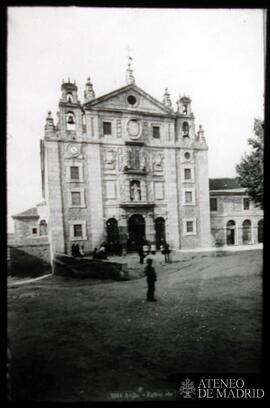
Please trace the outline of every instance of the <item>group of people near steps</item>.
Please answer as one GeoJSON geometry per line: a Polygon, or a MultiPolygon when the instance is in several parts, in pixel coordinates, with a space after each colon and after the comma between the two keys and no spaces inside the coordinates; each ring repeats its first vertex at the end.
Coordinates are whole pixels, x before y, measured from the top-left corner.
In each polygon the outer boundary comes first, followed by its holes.
{"type": "MultiPolygon", "coordinates": [[[[145,272],[147,283],[147,293],[146,297],[147,301],[157,301],[157,300],[154,295],[155,293],[155,283],[157,280],[157,275],[155,270],[153,266],[152,267],[153,261],[150,257],[146,261],[147,265],[144,272],[145,272]]],[[[169,256],[171,251],[170,248],[169,244],[165,242],[165,243],[160,246],[161,253],[164,254],[165,258],[165,263],[169,263],[170,262],[170,258],[169,256]]],[[[147,254],[144,253],[143,248],[141,245],[138,252],[139,252],[140,262],[142,265],[144,262],[144,258],[147,254]]]]}

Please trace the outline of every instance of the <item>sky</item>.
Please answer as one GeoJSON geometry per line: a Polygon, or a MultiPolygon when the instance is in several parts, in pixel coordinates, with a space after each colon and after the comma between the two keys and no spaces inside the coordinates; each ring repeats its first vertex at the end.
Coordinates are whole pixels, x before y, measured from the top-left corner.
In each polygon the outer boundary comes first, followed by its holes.
{"type": "Polygon", "coordinates": [[[161,102],[166,86],[170,93],[174,109],[179,95],[185,94],[191,96],[196,128],[202,123],[209,148],[208,159],[209,177],[236,177],[235,167],[245,152],[250,151],[247,141],[252,135],[254,117],[263,119],[264,105],[264,60],[263,37],[263,11],[259,9],[151,9],[56,7],[8,7],[8,75],[7,154],[8,232],[14,231],[11,216],[34,206],[41,201],[40,141],[44,136],[45,117],[50,109],[56,122],[56,113],[61,94],[60,90],[62,79],[77,80],[79,98],[83,103],[83,93],[86,80],[90,75],[97,97],[124,86],[128,53],[133,57],[133,67],[136,85],[161,102]]]}

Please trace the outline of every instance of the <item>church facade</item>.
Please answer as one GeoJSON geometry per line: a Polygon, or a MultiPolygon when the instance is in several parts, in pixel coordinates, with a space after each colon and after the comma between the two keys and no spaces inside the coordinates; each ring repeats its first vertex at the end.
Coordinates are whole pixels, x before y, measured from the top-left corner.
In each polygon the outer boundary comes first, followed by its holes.
{"type": "Polygon", "coordinates": [[[173,110],[169,94],[166,88],[162,102],[158,101],[136,85],[130,64],[127,70],[126,86],[97,98],[89,78],[85,86],[83,104],[78,99],[78,89],[75,82],[62,82],[57,124],[55,124],[50,111],[46,120],[45,135],[41,143],[42,188],[48,209],[48,231],[50,244],[53,252],[70,253],[73,242],[83,245],[86,252],[90,252],[104,241],[111,243],[120,243],[129,250],[135,249],[144,240],[159,246],[164,239],[174,248],[186,249],[211,247],[208,166],[208,149],[202,127],[196,128],[190,98],[186,96],[179,97],[176,111],[173,110]]]}

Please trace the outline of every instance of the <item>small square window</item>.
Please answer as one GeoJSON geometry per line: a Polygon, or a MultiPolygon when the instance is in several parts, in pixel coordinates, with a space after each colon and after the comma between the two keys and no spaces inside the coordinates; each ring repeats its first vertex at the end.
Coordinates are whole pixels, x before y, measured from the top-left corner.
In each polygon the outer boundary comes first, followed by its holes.
{"type": "Polygon", "coordinates": [[[79,180],[79,167],[77,166],[71,166],[70,169],[70,179],[73,180],[79,180]]]}
{"type": "Polygon", "coordinates": [[[38,228],[32,228],[32,233],[33,235],[37,235],[38,230],[36,229],[38,228]]]}
{"type": "Polygon", "coordinates": [[[81,193],[79,192],[71,192],[72,205],[81,205],[81,193]]]}
{"type": "Polygon", "coordinates": [[[160,127],[158,126],[153,126],[153,138],[160,138],[160,127]]]}
{"type": "Polygon", "coordinates": [[[244,198],[243,200],[243,204],[244,210],[249,210],[250,208],[250,199],[248,198],[244,198]]]}
{"type": "Polygon", "coordinates": [[[210,210],[213,211],[217,211],[217,198],[210,198],[210,210]]]}
{"type": "Polygon", "coordinates": [[[103,122],[103,133],[104,137],[106,135],[111,135],[112,133],[112,127],[111,122],[103,122]]]}
{"type": "Polygon", "coordinates": [[[74,237],[82,237],[83,233],[82,228],[82,224],[75,224],[73,225],[74,237]]]}
{"type": "Polygon", "coordinates": [[[192,201],[192,192],[190,191],[186,191],[185,194],[185,202],[187,203],[191,203],[192,201]]]}
{"type": "Polygon", "coordinates": [[[193,221],[187,221],[186,224],[186,231],[189,232],[193,232],[193,221]]]}
{"type": "Polygon", "coordinates": [[[187,180],[191,180],[191,169],[189,168],[185,168],[184,171],[184,179],[187,180]]]}

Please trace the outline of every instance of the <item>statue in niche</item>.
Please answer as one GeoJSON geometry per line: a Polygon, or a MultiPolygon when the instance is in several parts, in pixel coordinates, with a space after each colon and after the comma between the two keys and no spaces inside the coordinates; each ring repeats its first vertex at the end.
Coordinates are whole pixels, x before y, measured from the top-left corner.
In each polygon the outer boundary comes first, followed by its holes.
{"type": "Polygon", "coordinates": [[[132,181],[130,185],[130,199],[133,201],[140,201],[141,199],[141,195],[140,182],[138,181],[132,181]]]}

